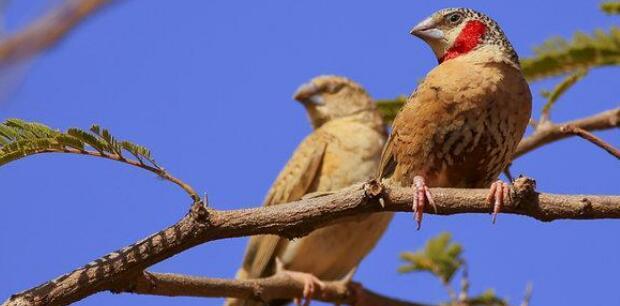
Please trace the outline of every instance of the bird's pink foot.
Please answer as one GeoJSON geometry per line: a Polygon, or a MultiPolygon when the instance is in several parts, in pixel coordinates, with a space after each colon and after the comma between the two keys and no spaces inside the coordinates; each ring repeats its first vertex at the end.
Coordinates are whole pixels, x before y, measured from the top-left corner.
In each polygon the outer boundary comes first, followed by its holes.
{"type": "Polygon", "coordinates": [[[501,210],[504,204],[512,202],[512,189],[510,185],[500,180],[498,180],[492,184],[490,188],[489,193],[486,199],[489,204],[493,205],[492,222],[495,223],[497,215],[501,210]]]}
{"type": "Polygon", "coordinates": [[[421,229],[421,224],[423,217],[424,210],[427,203],[430,203],[437,212],[437,210],[432,195],[424,180],[423,176],[415,176],[413,180],[413,189],[414,193],[413,206],[414,217],[417,224],[417,230],[421,229]]]}
{"type": "Polygon", "coordinates": [[[307,273],[300,272],[294,271],[284,270],[280,273],[285,273],[290,277],[299,282],[303,282],[304,286],[303,290],[303,294],[301,298],[295,298],[296,305],[301,306],[308,306],[313,296],[324,288],[324,283],[314,275],[307,273]]]}

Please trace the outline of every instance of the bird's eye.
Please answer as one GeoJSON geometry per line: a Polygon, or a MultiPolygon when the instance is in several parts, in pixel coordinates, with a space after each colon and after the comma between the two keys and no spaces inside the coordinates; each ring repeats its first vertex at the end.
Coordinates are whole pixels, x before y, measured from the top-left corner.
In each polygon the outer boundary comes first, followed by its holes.
{"type": "Polygon", "coordinates": [[[461,15],[459,14],[453,14],[449,16],[448,19],[451,23],[458,23],[461,19],[461,15]]]}

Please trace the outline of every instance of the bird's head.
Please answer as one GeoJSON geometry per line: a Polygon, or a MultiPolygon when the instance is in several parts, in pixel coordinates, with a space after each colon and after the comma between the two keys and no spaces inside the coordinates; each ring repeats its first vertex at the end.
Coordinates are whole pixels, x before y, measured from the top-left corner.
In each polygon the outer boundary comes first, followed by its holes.
{"type": "Polygon", "coordinates": [[[375,111],[375,106],[371,98],[360,85],[346,78],[337,76],[319,76],[304,84],[294,93],[294,99],[302,103],[308,112],[313,127],[317,128],[331,120],[353,115],[368,111],[375,111]]]}
{"type": "Polygon", "coordinates": [[[503,60],[508,61],[518,66],[518,57],[512,46],[497,23],[489,17],[479,12],[466,8],[447,8],[438,11],[412,28],[410,33],[424,40],[432,49],[440,63],[474,51],[479,50],[485,47],[496,48],[503,60]]]}

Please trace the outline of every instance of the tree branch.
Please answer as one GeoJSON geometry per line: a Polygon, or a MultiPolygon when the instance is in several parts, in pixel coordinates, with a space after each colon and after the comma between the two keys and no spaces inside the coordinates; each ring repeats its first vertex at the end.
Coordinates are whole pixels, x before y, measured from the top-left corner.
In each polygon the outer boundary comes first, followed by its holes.
{"type": "Polygon", "coordinates": [[[620,160],[620,150],[616,149],[610,144],[597,137],[591,133],[583,129],[570,125],[565,125],[560,128],[561,131],[570,134],[579,136],[587,140],[603,149],[620,160]]]}
{"type": "MultiPolygon", "coordinates": [[[[116,252],[111,253],[65,275],[39,286],[14,295],[4,302],[2,306],[27,305],[66,305],[101,291],[116,290],[151,266],[196,245],[213,240],[261,234],[276,234],[290,239],[305,235],[317,228],[337,222],[343,218],[366,213],[385,211],[397,211],[410,212],[413,195],[410,188],[385,188],[381,194],[385,203],[385,209],[381,208],[377,197],[367,197],[364,185],[359,184],[330,195],[305,199],[284,205],[228,211],[217,211],[208,208],[200,202],[194,203],[188,213],[176,224],[116,252]]],[[[543,221],[562,219],[581,219],[620,218],[620,196],[539,194],[534,191],[534,182],[521,177],[515,183],[515,198],[502,209],[506,213],[524,215],[543,221]]],[[[463,213],[490,213],[491,207],[486,201],[487,189],[460,189],[432,188],[439,216],[463,213]]],[[[435,213],[430,207],[426,213],[435,213]]]]}
{"type": "MultiPolygon", "coordinates": [[[[277,273],[271,277],[246,280],[209,278],[183,275],[145,272],[138,275],[124,286],[117,289],[116,293],[129,293],[164,296],[219,297],[226,297],[264,301],[279,299],[292,299],[303,296],[304,283],[284,273],[277,273]]],[[[375,293],[358,285],[350,286],[344,281],[333,281],[331,282],[323,282],[325,286],[314,293],[313,299],[330,303],[351,305],[355,303],[356,296],[363,296],[366,303],[372,301],[371,305],[410,306],[429,306],[424,304],[403,301],[375,293]],[[360,288],[359,295],[355,294],[354,287],[360,288]]]]}
{"type": "Polygon", "coordinates": [[[56,43],[68,33],[73,28],[87,17],[93,14],[106,4],[111,0],[66,0],[60,6],[30,25],[26,29],[0,41],[0,65],[25,59],[33,56],[56,43]]]}
{"type": "Polygon", "coordinates": [[[542,122],[536,128],[533,134],[521,140],[513,157],[513,160],[537,148],[549,143],[572,136],[572,135],[561,130],[562,126],[570,125],[587,131],[592,131],[608,129],[618,127],[620,126],[620,108],[616,108],[585,118],[558,124],[554,124],[548,121],[542,122]]]}
{"type": "Polygon", "coordinates": [[[158,165],[152,166],[145,163],[140,160],[134,160],[126,158],[118,154],[112,153],[106,153],[90,150],[80,150],[73,148],[66,147],[62,148],[52,148],[41,150],[37,152],[33,152],[29,155],[41,154],[39,153],[65,153],[82,155],[102,158],[120,162],[136,167],[152,172],[158,176],[175,184],[185,191],[194,201],[201,201],[200,197],[190,185],[173,176],[163,168],[159,167],[158,165]]]}

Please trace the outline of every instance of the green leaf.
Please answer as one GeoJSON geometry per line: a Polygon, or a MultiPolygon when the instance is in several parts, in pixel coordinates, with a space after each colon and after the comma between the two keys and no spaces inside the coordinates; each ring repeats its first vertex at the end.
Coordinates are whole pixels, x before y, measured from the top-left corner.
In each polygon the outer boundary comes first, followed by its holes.
{"type": "Polygon", "coordinates": [[[143,159],[148,160],[152,165],[159,169],[151,157],[150,151],[146,148],[127,141],[118,141],[107,129],[102,129],[97,125],[93,125],[89,132],[72,127],[64,133],[37,122],[29,122],[18,119],[9,119],[0,124],[0,165],[28,156],[46,152],[69,153],[85,153],[92,155],[106,157],[116,157],[123,159],[122,154],[124,150],[132,154],[143,165],[143,159]],[[97,151],[86,151],[91,148],[97,151]]]}
{"type": "Polygon", "coordinates": [[[158,168],[160,168],[159,167],[151,157],[151,155],[150,151],[146,148],[136,144],[126,141],[122,141],[120,144],[124,150],[125,150],[133,155],[137,159],[142,163],[144,163],[143,158],[147,160],[154,166],[158,168]]]}
{"type": "Polygon", "coordinates": [[[611,15],[615,15],[620,14],[620,1],[608,1],[610,2],[605,2],[600,5],[601,10],[606,13],[611,15]]]}
{"type": "Polygon", "coordinates": [[[103,142],[96,136],[85,131],[75,128],[70,128],[67,130],[67,134],[76,138],[94,149],[100,153],[104,153],[107,147],[107,144],[103,142]]]}
{"type": "Polygon", "coordinates": [[[402,252],[400,258],[407,263],[397,270],[402,273],[419,272],[425,271],[431,273],[440,278],[442,282],[447,283],[451,280],[457,270],[461,267],[463,260],[461,257],[462,249],[461,245],[451,241],[451,235],[448,233],[442,233],[427,242],[423,249],[413,252],[402,252]]]}
{"type": "Polygon", "coordinates": [[[464,301],[464,305],[473,306],[507,306],[508,302],[501,298],[497,297],[493,289],[489,289],[479,295],[469,298],[464,301]]]}
{"type": "Polygon", "coordinates": [[[394,99],[388,99],[378,100],[377,103],[378,108],[382,115],[384,122],[389,125],[392,123],[396,115],[400,110],[406,101],[407,100],[406,96],[400,96],[394,99]]]}
{"type": "Polygon", "coordinates": [[[523,74],[530,80],[536,80],[548,77],[566,74],[581,69],[587,69],[604,66],[615,65],[620,65],[620,28],[616,27],[612,27],[608,33],[602,30],[598,30],[591,34],[587,34],[580,32],[575,33],[572,41],[568,41],[562,38],[551,38],[535,49],[535,56],[523,59],[521,63],[523,74]]]}

